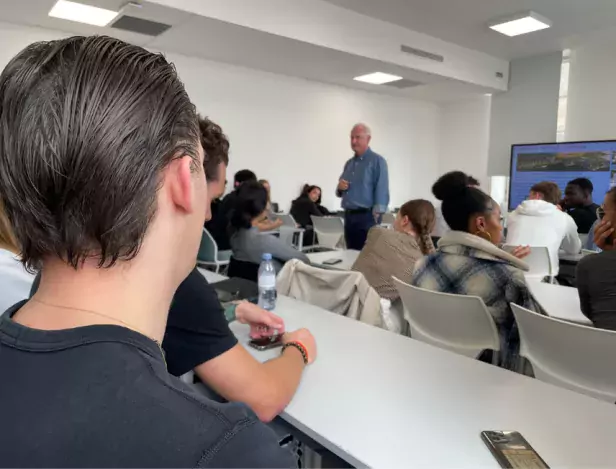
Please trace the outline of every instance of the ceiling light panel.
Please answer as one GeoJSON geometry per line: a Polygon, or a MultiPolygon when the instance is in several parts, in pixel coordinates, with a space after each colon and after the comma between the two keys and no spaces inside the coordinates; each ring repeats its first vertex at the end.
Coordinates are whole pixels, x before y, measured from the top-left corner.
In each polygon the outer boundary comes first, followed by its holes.
{"type": "Polygon", "coordinates": [[[381,72],[377,72],[369,74],[360,76],[354,78],[354,80],[363,82],[373,84],[379,85],[396,81],[404,79],[403,77],[389,74],[381,72]]]}
{"type": "Polygon", "coordinates": [[[526,12],[493,22],[488,26],[492,29],[500,33],[510,37],[526,34],[536,31],[546,29],[551,26],[551,22],[547,19],[533,12],[526,12]]]}
{"type": "Polygon", "coordinates": [[[49,13],[50,17],[88,24],[101,27],[106,26],[119,14],[119,12],[65,0],[58,0],[49,13]]]}

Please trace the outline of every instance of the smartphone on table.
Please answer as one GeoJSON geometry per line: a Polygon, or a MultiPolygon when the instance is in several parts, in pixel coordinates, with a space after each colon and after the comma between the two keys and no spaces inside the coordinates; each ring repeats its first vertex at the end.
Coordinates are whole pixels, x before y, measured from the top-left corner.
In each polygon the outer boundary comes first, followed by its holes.
{"type": "Polygon", "coordinates": [[[548,469],[550,468],[534,449],[519,432],[511,431],[483,431],[480,436],[502,468],[511,469],[548,469]]]}
{"type": "Polygon", "coordinates": [[[282,340],[282,334],[277,334],[270,336],[257,339],[253,339],[248,342],[248,345],[260,351],[263,351],[279,347],[283,345],[282,340]]]}
{"type": "Polygon", "coordinates": [[[333,258],[323,261],[323,264],[326,265],[334,265],[338,264],[342,262],[342,259],[336,258],[333,258]]]}

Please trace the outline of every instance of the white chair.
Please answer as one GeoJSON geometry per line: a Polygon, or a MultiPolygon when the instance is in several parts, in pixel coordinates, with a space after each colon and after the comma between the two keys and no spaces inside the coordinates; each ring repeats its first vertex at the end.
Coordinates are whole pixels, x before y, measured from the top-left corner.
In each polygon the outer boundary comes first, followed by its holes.
{"type": "Polygon", "coordinates": [[[283,222],[279,229],[280,233],[279,236],[281,240],[297,249],[297,250],[302,251],[303,247],[303,240],[304,230],[303,228],[299,228],[293,216],[289,214],[279,214],[279,218],[283,222]]]}
{"type": "Polygon", "coordinates": [[[344,247],[344,225],[342,219],[338,217],[319,217],[311,215],[312,225],[313,223],[313,229],[317,236],[318,244],[316,247],[324,247],[332,249],[335,249],[339,247],[344,247]]]}
{"type": "Polygon", "coordinates": [[[616,354],[616,332],[584,326],[556,319],[533,312],[512,303],[512,309],[518,326],[520,337],[520,356],[524,357],[531,363],[536,378],[543,381],[613,403],[616,402],[616,362],[613,358],[616,354]]]}
{"type": "Polygon", "coordinates": [[[411,338],[472,358],[478,358],[484,350],[493,350],[493,363],[498,364],[500,349],[500,341],[498,331],[493,319],[480,297],[450,294],[431,291],[410,285],[392,276],[404,306],[404,315],[409,325],[411,338]]]}
{"type": "MultiPolygon", "coordinates": [[[[532,246],[530,249],[530,254],[521,261],[525,262],[529,267],[529,271],[524,273],[526,278],[531,278],[542,279],[549,276],[551,280],[556,270],[552,264],[548,248],[544,246],[532,246]]],[[[510,252],[517,246],[508,245],[504,245],[503,250],[510,252]]]]}
{"type": "Polygon", "coordinates": [[[218,273],[221,267],[229,265],[231,255],[231,251],[219,251],[216,243],[214,239],[207,229],[203,228],[202,238],[197,257],[197,265],[204,266],[215,267],[215,272],[218,273]]]}

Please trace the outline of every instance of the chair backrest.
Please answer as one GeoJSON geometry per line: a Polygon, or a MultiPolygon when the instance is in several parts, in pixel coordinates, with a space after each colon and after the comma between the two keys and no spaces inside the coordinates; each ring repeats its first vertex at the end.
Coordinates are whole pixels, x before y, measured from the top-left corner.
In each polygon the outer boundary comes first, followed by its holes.
{"type": "Polygon", "coordinates": [[[518,326],[520,337],[520,355],[528,359],[532,365],[535,377],[543,381],[547,382],[614,403],[616,399],[616,362],[613,358],[616,354],[616,332],[579,325],[542,315],[513,304],[512,309],[518,326]]]}
{"type": "Polygon", "coordinates": [[[253,263],[251,262],[238,260],[233,257],[231,257],[229,264],[227,276],[231,278],[242,278],[254,282],[258,282],[258,274],[259,264],[253,263]]]}
{"type": "Polygon", "coordinates": [[[297,224],[294,218],[291,214],[278,214],[278,218],[282,221],[282,226],[286,226],[294,228],[298,227],[297,226],[297,224]]]}
{"type": "Polygon", "coordinates": [[[381,224],[393,226],[393,225],[395,221],[396,215],[388,212],[389,213],[384,213],[382,216],[381,224]]]}
{"type": "Polygon", "coordinates": [[[202,237],[197,257],[197,260],[203,262],[216,262],[218,257],[218,248],[216,243],[214,239],[207,229],[203,227],[202,237]]]}
{"type": "Polygon", "coordinates": [[[402,300],[405,318],[409,324],[410,334],[412,338],[470,357],[477,358],[485,349],[500,351],[500,342],[498,332],[494,321],[481,298],[472,296],[450,294],[431,291],[410,285],[396,278],[392,277],[402,300]]]}
{"type": "Polygon", "coordinates": [[[310,215],[312,222],[314,231],[318,238],[318,245],[334,249],[336,248],[344,235],[344,226],[341,218],[337,217],[319,217],[310,215]]]}
{"type": "MultiPolygon", "coordinates": [[[[525,275],[540,277],[553,276],[556,271],[556,266],[552,266],[552,264],[548,248],[544,246],[532,246],[530,249],[530,254],[522,260],[529,266],[529,270],[525,275]]],[[[516,247],[511,245],[504,245],[503,249],[508,252],[510,252],[516,247]]]]}

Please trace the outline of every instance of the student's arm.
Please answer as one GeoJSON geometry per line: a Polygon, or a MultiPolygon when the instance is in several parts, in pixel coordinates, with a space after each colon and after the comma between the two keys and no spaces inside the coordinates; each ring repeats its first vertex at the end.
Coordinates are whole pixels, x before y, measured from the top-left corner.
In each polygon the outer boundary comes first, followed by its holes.
{"type": "Polygon", "coordinates": [[[577,231],[577,226],[574,221],[569,215],[565,214],[566,220],[566,233],[564,238],[561,244],[561,248],[568,254],[576,254],[580,252],[581,248],[581,241],[579,235],[577,231]]]}
{"type": "Polygon", "coordinates": [[[587,261],[586,263],[583,258],[578,264],[576,271],[576,278],[581,310],[584,315],[592,321],[592,305],[589,287],[587,261]]]}
{"type": "Polygon", "coordinates": [[[297,259],[307,264],[310,264],[309,258],[302,252],[287,244],[278,238],[272,236],[268,236],[262,240],[263,244],[263,252],[267,252],[271,254],[273,258],[277,259],[283,262],[293,259],[297,259]]]}
{"type": "MultiPolygon", "coordinates": [[[[288,404],[292,398],[299,384],[302,373],[305,366],[301,353],[294,347],[288,347],[280,357],[261,364],[248,353],[243,346],[238,344],[230,350],[207,362],[197,366],[194,371],[199,377],[204,382],[227,400],[246,403],[257,415],[263,422],[269,422],[279,414],[288,404]]],[[[314,348],[312,344],[313,339],[305,329],[284,335],[285,342],[298,340],[310,348],[314,348]]]]}
{"type": "Polygon", "coordinates": [[[378,213],[381,214],[386,212],[389,204],[389,187],[388,168],[386,160],[382,157],[378,159],[376,175],[374,201],[375,199],[375,204],[373,208],[374,213],[378,213]]]}
{"type": "Polygon", "coordinates": [[[261,221],[256,224],[257,228],[262,232],[275,230],[279,228],[283,223],[281,219],[277,218],[278,219],[274,220],[265,219],[261,221]]]}

